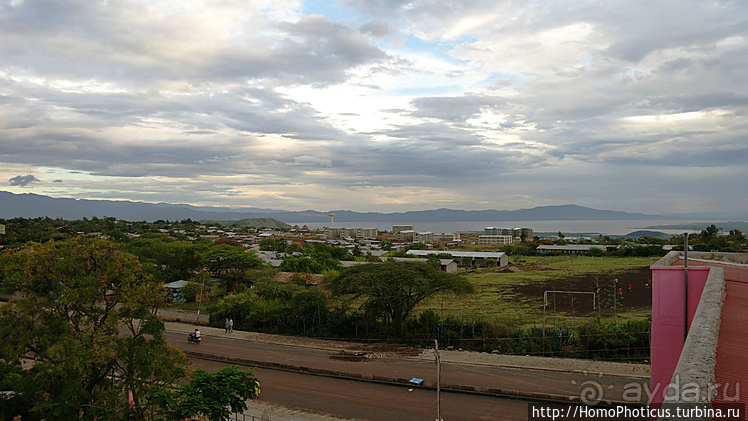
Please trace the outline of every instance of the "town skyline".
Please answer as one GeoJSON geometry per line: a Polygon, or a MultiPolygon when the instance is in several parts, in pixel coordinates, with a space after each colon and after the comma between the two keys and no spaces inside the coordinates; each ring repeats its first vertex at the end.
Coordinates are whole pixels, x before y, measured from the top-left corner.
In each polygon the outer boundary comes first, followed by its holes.
{"type": "Polygon", "coordinates": [[[290,210],[345,209],[386,213],[435,209],[519,209],[575,203],[593,208],[652,214],[722,212],[748,208],[743,181],[748,178],[748,113],[746,63],[748,56],[748,4],[733,1],[591,2],[481,2],[262,0],[249,2],[171,1],[79,1],[4,0],[0,2],[0,190],[54,197],[290,210]]]}

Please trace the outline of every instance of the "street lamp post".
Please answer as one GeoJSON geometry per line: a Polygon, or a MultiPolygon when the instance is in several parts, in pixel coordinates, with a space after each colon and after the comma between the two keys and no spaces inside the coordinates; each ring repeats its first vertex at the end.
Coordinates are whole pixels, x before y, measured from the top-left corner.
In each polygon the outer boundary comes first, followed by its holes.
{"type": "Polygon", "coordinates": [[[203,300],[205,281],[206,274],[204,269],[200,272],[201,276],[201,288],[200,295],[198,303],[197,319],[196,322],[199,322],[200,317],[202,300],[203,300]]]}
{"type": "Polygon", "coordinates": [[[683,339],[685,344],[688,332],[688,235],[687,231],[684,235],[684,320],[683,339]]]}

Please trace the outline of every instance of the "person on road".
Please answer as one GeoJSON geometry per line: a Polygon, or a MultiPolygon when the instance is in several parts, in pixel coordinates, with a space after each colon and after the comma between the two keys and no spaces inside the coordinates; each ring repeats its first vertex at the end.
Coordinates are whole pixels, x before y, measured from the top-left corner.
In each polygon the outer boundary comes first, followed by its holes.
{"type": "Polygon", "coordinates": [[[225,333],[230,333],[230,331],[229,318],[226,318],[225,321],[225,333]]]}
{"type": "Polygon", "coordinates": [[[228,333],[232,333],[233,331],[233,327],[234,323],[232,318],[230,318],[228,322],[228,333]]]}
{"type": "Polygon", "coordinates": [[[194,332],[194,336],[196,339],[200,338],[200,332],[198,328],[196,328],[194,332]]]}

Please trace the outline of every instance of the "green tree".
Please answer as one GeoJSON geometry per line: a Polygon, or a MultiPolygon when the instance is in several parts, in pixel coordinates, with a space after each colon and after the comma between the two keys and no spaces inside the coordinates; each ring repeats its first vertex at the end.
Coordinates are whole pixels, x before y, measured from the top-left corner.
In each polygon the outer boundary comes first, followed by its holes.
{"type": "Polygon", "coordinates": [[[277,239],[271,238],[266,238],[259,241],[259,249],[265,251],[273,251],[283,253],[287,252],[288,244],[286,240],[282,238],[277,239]]]}
{"type": "Polygon", "coordinates": [[[321,330],[321,326],[327,317],[328,312],[327,305],[327,295],[317,288],[310,288],[296,291],[292,297],[292,316],[296,324],[301,326],[302,334],[307,334],[307,329],[317,327],[317,333],[321,330]]]}
{"type": "Polygon", "coordinates": [[[461,294],[472,292],[474,288],[472,284],[460,276],[443,272],[438,268],[423,262],[405,262],[390,261],[380,264],[366,264],[354,266],[343,270],[336,276],[328,281],[328,285],[334,294],[351,294],[354,298],[363,297],[365,307],[380,313],[391,328],[392,333],[397,337],[401,335],[403,322],[407,319],[417,304],[438,292],[450,292],[461,294]]]}
{"type": "Polygon", "coordinates": [[[128,411],[133,411],[133,419],[144,419],[153,405],[153,392],[164,385],[172,383],[186,375],[187,360],[184,354],[166,343],[163,324],[155,314],[164,294],[160,283],[144,275],[135,256],[124,253],[111,241],[85,237],[78,237],[64,242],[32,243],[23,248],[2,254],[3,289],[22,292],[23,298],[15,299],[0,308],[0,371],[8,372],[17,378],[10,389],[24,404],[28,419],[62,420],[123,418],[128,411]],[[18,370],[25,359],[32,359],[35,363],[26,370],[18,370]],[[130,409],[126,397],[131,391],[135,405],[130,409]]]}
{"type": "Polygon", "coordinates": [[[710,225],[700,232],[700,237],[702,241],[702,242],[707,243],[715,238],[721,230],[721,228],[716,227],[715,223],[710,225]]]}
{"type": "Polygon", "coordinates": [[[741,230],[737,229],[733,229],[729,231],[729,233],[728,238],[729,236],[730,241],[734,241],[740,243],[744,243],[748,240],[741,230]]]}
{"type": "Polygon", "coordinates": [[[285,256],[283,259],[278,269],[283,272],[308,273],[322,273],[325,269],[322,263],[305,256],[285,256]]]}
{"type": "Polygon", "coordinates": [[[229,420],[231,413],[240,413],[247,409],[246,400],[258,397],[260,392],[260,384],[251,370],[241,371],[233,365],[213,373],[198,369],[194,372],[191,382],[175,390],[162,392],[161,399],[162,406],[165,410],[160,419],[179,421],[196,417],[204,417],[211,420],[229,420]]]}
{"type": "Polygon", "coordinates": [[[202,266],[202,256],[208,248],[203,243],[195,242],[174,240],[162,234],[149,234],[126,243],[125,249],[138,257],[146,270],[163,283],[187,279],[202,266]]]}
{"type": "Polygon", "coordinates": [[[197,296],[206,292],[206,287],[201,283],[190,281],[183,286],[179,291],[183,298],[188,302],[192,302],[196,301],[197,296]]]}
{"type": "Polygon", "coordinates": [[[602,256],[604,253],[601,247],[591,247],[587,252],[586,254],[589,256],[598,257],[602,256]]]}
{"type": "Polygon", "coordinates": [[[264,267],[265,263],[251,251],[246,250],[240,246],[234,246],[227,244],[219,244],[210,248],[205,259],[205,266],[215,275],[221,277],[227,280],[229,286],[234,283],[242,281],[249,270],[264,267]]]}

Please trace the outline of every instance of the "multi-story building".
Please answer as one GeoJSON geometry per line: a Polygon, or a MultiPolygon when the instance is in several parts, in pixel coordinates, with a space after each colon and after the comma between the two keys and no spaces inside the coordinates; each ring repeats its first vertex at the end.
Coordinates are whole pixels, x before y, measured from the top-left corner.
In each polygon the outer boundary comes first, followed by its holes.
{"type": "Polygon", "coordinates": [[[327,239],[353,238],[357,240],[368,239],[376,239],[378,234],[378,228],[356,228],[334,227],[325,227],[325,234],[327,239]]]}
{"type": "Polygon", "coordinates": [[[396,234],[401,231],[413,231],[415,226],[411,225],[394,225],[392,228],[392,234],[396,234]]]}
{"type": "Polygon", "coordinates": [[[502,235],[504,236],[509,235],[509,236],[513,235],[513,230],[511,229],[503,228],[491,227],[487,227],[485,228],[484,229],[484,234],[487,235],[502,235]]]}
{"type": "Polygon", "coordinates": [[[460,234],[458,233],[443,233],[439,234],[434,234],[433,239],[435,241],[444,243],[448,243],[458,241],[460,240],[460,234]]]}
{"type": "Polygon", "coordinates": [[[324,227],[325,235],[327,239],[335,239],[344,238],[343,231],[342,233],[343,228],[341,227],[324,227]]]}
{"type": "Polygon", "coordinates": [[[434,234],[431,232],[422,232],[418,233],[419,232],[415,233],[413,238],[413,242],[422,243],[432,243],[434,238],[434,234]]]}
{"type": "Polygon", "coordinates": [[[521,238],[532,240],[533,236],[533,229],[531,228],[514,228],[513,231],[513,236],[516,238],[521,238]]]}
{"type": "Polygon", "coordinates": [[[410,229],[411,230],[400,230],[396,232],[394,232],[396,240],[400,242],[413,242],[414,240],[415,234],[416,234],[414,230],[410,229]]]}
{"type": "Polygon", "coordinates": [[[482,235],[478,237],[478,241],[477,245],[482,246],[494,246],[509,245],[513,244],[514,237],[511,235],[482,235]]]}
{"type": "Polygon", "coordinates": [[[513,229],[505,228],[488,227],[484,228],[484,235],[505,235],[511,236],[517,239],[523,238],[526,239],[532,239],[533,235],[533,230],[530,228],[511,228],[513,229]]]}

